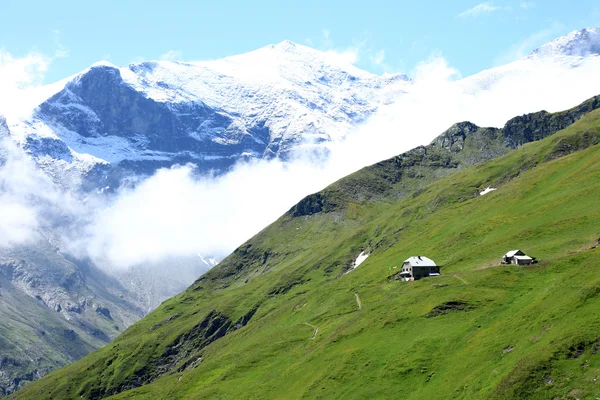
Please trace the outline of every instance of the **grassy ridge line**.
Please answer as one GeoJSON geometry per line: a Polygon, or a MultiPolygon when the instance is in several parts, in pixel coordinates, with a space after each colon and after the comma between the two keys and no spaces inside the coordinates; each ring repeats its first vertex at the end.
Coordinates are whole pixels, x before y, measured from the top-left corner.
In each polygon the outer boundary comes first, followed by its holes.
{"type": "MultiPolygon", "coordinates": [[[[152,384],[119,395],[124,398],[133,395],[188,398],[207,396],[270,397],[277,393],[284,397],[348,396],[357,398],[370,392],[383,396],[403,393],[417,398],[438,393],[452,393],[465,381],[455,370],[471,376],[470,367],[480,372],[469,388],[458,392],[464,397],[478,398],[481,393],[502,395],[502,384],[513,371],[519,360],[487,359],[498,350],[492,333],[484,334],[482,340],[467,346],[475,322],[491,332],[509,322],[508,315],[534,316],[540,312],[523,315],[522,308],[543,298],[541,291],[564,292],[566,306],[571,307],[580,287],[560,286],[561,279],[579,282],[579,276],[596,279],[594,268],[574,268],[565,253],[592,243],[600,217],[591,206],[599,180],[597,147],[589,148],[547,163],[567,147],[573,151],[598,132],[598,113],[593,113],[560,134],[431,185],[416,196],[397,202],[348,203],[344,210],[296,218],[287,215],[269,227],[231,256],[224,267],[201,279],[192,289],[170,300],[107,347],[19,392],[15,398],[93,396],[135,374],[184,332],[188,332],[214,307],[236,320],[256,304],[261,304],[251,323],[201,350],[202,361],[193,368],[164,376],[152,384]],[[412,254],[427,254],[446,267],[445,274],[460,273],[468,286],[449,275],[438,280],[439,288],[426,279],[410,286],[386,282],[386,265],[412,254]],[[509,246],[526,241],[528,250],[546,260],[545,270],[480,268],[495,261],[509,246]],[[423,317],[438,305],[458,298],[472,305],[472,310],[429,319],[423,317]],[[342,276],[344,265],[366,247],[373,254],[353,273],[342,276]],[[483,197],[473,197],[478,187],[489,182],[505,182],[501,188],[483,197]],[[304,322],[319,326],[319,336],[308,343],[312,330],[304,322]],[[353,293],[360,293],[363,309],[358,313],[353,293]],[[236,275],[227,275],[228,266],[242,266],[236,275]],[[495,378],[490,381],[490,365],[496,365],[495,378]],[[548,277],[562,278],[550,287],[548,277]]],[[[515,325],[514,333],[527,334],[540,327],[534,318],[530,326],[515,325]]],[[[580,264],[589,267],[591,253],[582,252],[580,264]]],[[[509,330],[504,342],[523,342],[509,330]]],[[[563,328],[567,338],[556,336],[561,344],[569,340],[569,324],[563,328]]],[[[594,296],[587,303],[598,305],[594,296]]],[[[505,354],[519,354],[516,349],[505,354]]]]}
{"type": "Polygon", "coordinates": [[[418,192],[431,183],[474,165],[506,154],[524,144],[543,139],[567,127],[587,113],[600,107],[600,96],[595,96],[577,106],[565,111],[555,113],[539,112],[515,117],[508,121],[502,129],[494,128],[481,128],[469,122],[456,123],[426,146],[420,146],[398,156],[382,161],[343,178],[322,191],[308,196],[295,205],[290,211],[295,216],[309,215],[320,212],[328,212],[345,207],[346,203],[361,203],[386,199],[395,202],[404,197],[418,192]]]}

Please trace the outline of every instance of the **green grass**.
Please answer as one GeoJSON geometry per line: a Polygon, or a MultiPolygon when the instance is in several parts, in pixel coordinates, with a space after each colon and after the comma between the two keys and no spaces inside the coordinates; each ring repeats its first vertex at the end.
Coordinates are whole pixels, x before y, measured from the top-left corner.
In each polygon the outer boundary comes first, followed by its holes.
{"type": "Polygon", "coordinates": [[[291,211],[257,235],[183,293],[171,299],[104,348],[28,386],[14,395],[14,399],[97,398],[134,385],[132,378],[150,368],[151,383],[116,394],[113,398],[184,399],[225,398],[248,399],[277,398],[404,398],[423,399],[600,398],[600,248],[591,248],[600,236],[600,146],[594,146],[600,136],[600,111],[594,111],[563,131],[503,156],[447,177],[398,200],[396,182],[375,199],[355,199],[344,195],[350,186],[368,182],[376,166],[358,172],[325,190],[337,203],[330,211],[294,218],[291,211]],[[188,333],[214,309],[236,321],[258,304],[258,310],[248,324],[203,347],[192,349],[165,372],[157,368],[170,345],[188,333]],[[442,276],[408,283],[388,279],[388,265],[398,265],[411,255],[426,255],[442,266],[442,276]],[[532,267],[499,266],[500,256],[516,247],[541,260],[532,267]],[[449,301],[464,302],[467,308],[428,318],[432,309],[449,301]],[[344,268],[365,248],[372,254],[364,263],[347,275],[344,268]],[[484,196],[477,196],[478,190],[489,185],[499,189],[484,196]],[[359,295],[363,307],[358,309],[354,293],[359,295]]]}

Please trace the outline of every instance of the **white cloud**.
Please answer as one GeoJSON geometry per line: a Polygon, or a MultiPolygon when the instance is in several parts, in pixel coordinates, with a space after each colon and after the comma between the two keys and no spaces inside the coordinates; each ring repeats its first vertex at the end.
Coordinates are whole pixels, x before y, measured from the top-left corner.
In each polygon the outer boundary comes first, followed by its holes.
{"type": "Polygon", "coordinates": [[[385,59],[385,51],[382,49],[381,49],[372,54],[370,58],[370,59],[373,64],[378,65],[382,65],[385,59]]]}
{"type": "MultiPolygon", "coordinates": [[[[363,63],[370,64],[369,67],[377,67],[380,71],[389,72],[397,72],[398,68],[393,68],[385,63],[385,49],[375,49],[368,45],[368,40],[364,36],[361,40],[354,39],[352,45],[345,47],[341,47],[335,44],[331,36],[331,32],[327,29],[323,29],[321,33],[320,42],[317,48],[327,54],[333,62],[347,64],[355,64],[363,63]]],[[[308,39],[305,40],[307,44],[312,46],[315,41],[308,39]]]]}
{"type": "Polygon", "coordinates": [[[180,50],[170,50],[165,53],[159,56],[159,59],[165,61],[176,61],[181,59],[182,53],[180,50]]]}
{"type": "Polygon", "coordinates": [[[475,18],[485,14],[489,14],[499,10],[510,9],[510,7],[501,7],[493,5],[491,2],[484,2],[477,5],[462,12],[457,16],[460,18],[475,18]]]}
{"type": "Polygon", "coordinates": [[[0,115],[15,117],[22,117],[33,109],[43,99],[47,98],[45,91],[42,86],[46,72],[53,61],[59,58],[68,57],[69,50],[61,44],[60,39],[61,32],[55,29],[52,33],[55,44],[55,50],[53,55],[44,54],[34,50],[23,56],[15,56],[3,48],[0,48],[0,115]]]}
{"type": "Polygon", "coordinates": [[[355,64],[359,62],[360,58],[360,54],[364,46],[364,41],[356,42],[351,46],[344,48],[336,46],[331,38],[331,32],[327,29],[323,29],[321,35],[320,44],[319,48],[327,54],[332,62],[339,64],[355,64]]]}
{"type": "Polygon", "coordinates": [[[270,222],[277,218],[310,191],[316,191],[328,181],[322,178],[314,180],[315,167],[304,160],[287,165],[279,161],[270,161],[238,166],[234,171],[224,176],[213,179],[194,180],[192,167],[186,166],[160,170],[151,178],[135,189],[123,192],[113,205],[100,211],[87,231],[87,247],[90,255],[98,264],[125,267],[146,262],[156,262],[168,257],[193,255],[197,253],[225,255],[270,222]]]}
{"type": "Polygon", "coordinates": [[[360,50],[356,47],[352,47],[342,50],[328,50],[325,52],[334,63],[343,64],[356,64],[359,60],[359,56],[360,50]]]}
{"type": "Polygon", "coordinates": [[[70,52],[68,48],[66,48],[62,43],[61,38],[62,32],[58,29],[56,29],[52,31],[52,33],[54,38],[54,42],[56,50],[55,49],[54,57],[55,59],[68,57],[70,52]]]}
{"type": "Polygon", "coordinates": [[[16,245],[24,244],[33,239],[33,236],[38,226],[37,214],[34,210],[19,203],[18,199],[13,199],[3,194],[0,198],[0,221],[3,221],[0,225],[0,248],[16,245]]]}
{"type": "Polygon", "coordinates": [[[37,169],[31,159],[9,138],[5,137],[0,140],[0,247],[10,247],[14,245],[24,244],[39,238],[38,229],[49,222],[53,216],[62,214],[62,210],[71,208],[68,213],[72,214],[75,209],[69,195],[61,193],[46,175],[37,169]]]}
{"type": "Polygon", "coordinates": [[[42,84],[44,75],[46,72],[51,61],[51,58],[38,53],[31,53],[23,57],[15,57],[8,52],[0,49],[0,115],[12,112],[20,108],[21,104],[27,100],[27,91],[42,84]]]}
{"type": "Polygon", "coordinates": [[[330,48],[333,47],[333,43],[331,39],[330,38],[330,31],[327,29],[323,29],[322,32],[322,40],[321,38],[322,43],[322,47],[326,48],[330,48]]]}
{"type": "Polygon", "coordinates": [[[524,9],[528,9],[533,8],[537,5],[536,4],[535,2],[521,2],[520,4],[520,8],[524,9]]]}
{"type": "MultiPolygon", "coordinates": [[[[53,190],[48,190],[49,179],[38,172],[22,151],[8,137],[8,133],[4,131],[3,118],[0,118],[0,248],[23,244],[35,239],[40,223],[39,208],[35,205],[39,201],[43,202],[52,196],[53,190]]],[[[50,57],[37,53],[31,53],[23,57],[15,57],[5,50],[0,49],[0,115],[20,115],[33,107],[31,92],[41,84],[45,73],[51,61],[50,57]]]]}

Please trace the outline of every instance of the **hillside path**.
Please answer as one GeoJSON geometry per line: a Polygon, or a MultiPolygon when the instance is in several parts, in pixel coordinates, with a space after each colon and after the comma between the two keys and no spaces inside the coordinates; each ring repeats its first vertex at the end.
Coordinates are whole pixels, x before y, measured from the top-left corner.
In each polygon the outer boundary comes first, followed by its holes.
{"type": "Polygon", "coordinates": [[[311,324],[305,322],[304,324],[308,326],[313,328],[314,330],[312,337],[308,340],[314,340],[317,334],[319,329],[318,327],[311,324]]]}
{"type": "Polygon", "coordinates": [[[461,277],[457,275],[451,275],[458,279],[462,281],[466,286],[469,283],[466,280],[461,277]]]}
{"type": "Polygon", "coordinates": [[[355,293],[356,300],[357,304],[359,310],[361,310],[361,308],[362,308],[360,299],[358,293],[355,293]]]}

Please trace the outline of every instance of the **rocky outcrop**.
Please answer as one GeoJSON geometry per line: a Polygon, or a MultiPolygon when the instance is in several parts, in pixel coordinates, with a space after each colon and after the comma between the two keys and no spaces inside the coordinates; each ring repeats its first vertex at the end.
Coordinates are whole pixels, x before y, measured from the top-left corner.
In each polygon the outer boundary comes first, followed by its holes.
{"type": "Polygon", "coordinates": [[[596,96],[573,108],[563,112],[551,113],[544,111],[516,117],[508,121],[502,130],[503,135],[505,139],[504,146],[511,148],[516,148],[526,143],[542,139],[560,130],[564,129],[578,120],[585,114],[600,107],[600,96],[596,96]]]}
{"type": "Polygon", "coordinates": [[[470,122],[461,122],[453,125],[446,131],[435,139],[432,145],[441,149],[445,149],[450,151],[459,152],[463,150],[467,136],[478,130],[478,126],[470,122]]]}
{"type": "Polygon", "coordinates": [[[326,195],[323,193],[318,193],[307,196],[298,203],[293,209],[293,216],[297,217],[310,215],[322,212],[325,204],[326,208],[327,202],[326,195]]]}
{"type": "Polygon", "coordinates": [[[441,304],[433,308],[430,312],[425,315],[425,318],[431,318],[447,314],[451,312],[460,311],[471,311],[474,307],[473,305],[463,301],[458,300],[456,301],[449,301],[441,304]]]}
{"type": "MultiPolygon", "coordinates": [[[[126,381],[112,387],[96,387],[89,394],[87,398],[92,399],[98,399],[117,394],[130,389],[138,387],[151,382],[163,375],[175,370],[180,372],[193,367],[202,361],[202,353],[205,347],[225,336],[247,325],[258,309],[259,304],[234,322],[224,313],[214,310],[209,313],[187,332],[175,338],[166,348],[162,355],[152,361],[151,365],[147,365],[141,368],[126,381]]],[[[172,321],[168,319],[165,323],[172,321]]]]}

